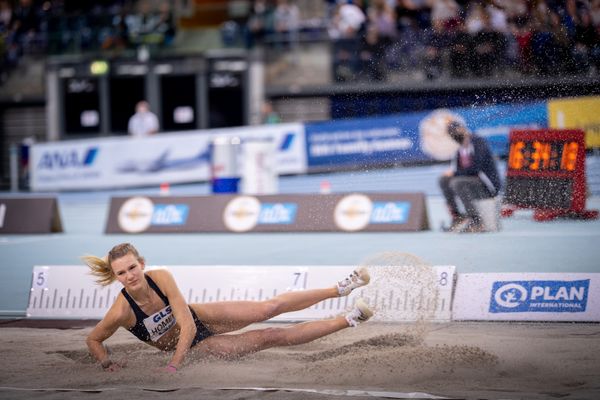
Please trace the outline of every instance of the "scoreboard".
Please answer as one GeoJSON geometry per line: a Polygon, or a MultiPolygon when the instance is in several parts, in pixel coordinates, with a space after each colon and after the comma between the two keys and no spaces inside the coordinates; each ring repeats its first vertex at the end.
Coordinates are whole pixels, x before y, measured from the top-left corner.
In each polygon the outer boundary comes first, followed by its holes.
{"type": "MultiPolygon", "coordinates": [[[[539,221],[562,217],[570,217],[586,219],[599,217],[597,211],[585,210],[586,197],[585,152],[584,132],[579,130],[517,130],[511,132],[509,139],[509,155],[507,165],[506,187],[504,203],[519,208],[531,208],[535,210],[534,218],[539,221]]],[[[505,216],[512,214],[511,208],[502,211],[505,216]]]]}

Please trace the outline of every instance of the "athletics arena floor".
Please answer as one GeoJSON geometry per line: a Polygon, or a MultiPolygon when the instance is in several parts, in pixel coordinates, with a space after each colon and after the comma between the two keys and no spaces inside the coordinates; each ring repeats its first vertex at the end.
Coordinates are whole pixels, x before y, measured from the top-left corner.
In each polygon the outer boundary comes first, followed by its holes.
{"type": "MultiPolygon", "coordinates": [[[[600,221],[560,220],[540,223],[533,220],[531,211],[523,210],[503,220],[501,232],[478,234],[448,234],[439,229],[448,219],[436,180],[446,166],[438,165],[373,171],[280,177],[280,193],[318,193],[322,181],[331,183],[332,192],[425,192],[431,230],[412,233],[325,233],[180,234],[104,235],[110,197],[136,194],[159,195],[159,188],[111,191],[57,193],[64,233],[45,235],[0,235],[0,342],[4,367],[0,373],[0,398],[121,398],[230,399],[281,398],[285,399],[392,398],[488,398],[492,399],[544,398],[600,399],[600,325],[593,323],[454,322],[421,324],[370,322],[302,346],[269,350],[235,361],[192,359],[180,373],[167,376],[160,371],[168,356],[138,342],[123,329],[107,342],[115,355],[128,359],[128,368],[117,374],[104,373],[87,355],[85,337],[93,321],[31,323],[25,317],[34,265],[77,265],[82,254],[104,255],[116,243],[132,241],[151,265],[355,265],[376,254],[389,251],[414,254],[432,265],[454,265],[458,273],[487,272],[600,272],[600,221]]],[[[600,209],[600,156],[587,158],[588,209],[600,209]]],[[[208,195],[208,184],[171,186],[171,195],[208,195]]],[[[5,196],[31,196],[26,193],[1,193],[5,196]]]]}

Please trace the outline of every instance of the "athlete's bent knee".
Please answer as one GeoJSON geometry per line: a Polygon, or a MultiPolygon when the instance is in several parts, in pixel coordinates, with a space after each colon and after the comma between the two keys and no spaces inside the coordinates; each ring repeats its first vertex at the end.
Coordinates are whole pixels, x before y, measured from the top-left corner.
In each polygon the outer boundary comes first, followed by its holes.
{"type": "Polygon", "coordinates": [[[280,314],[281,304],[277,299],[271,299],[263,301],[262,306],[262,310],[263,320],[267,320],[271,318],[280,314]]]}

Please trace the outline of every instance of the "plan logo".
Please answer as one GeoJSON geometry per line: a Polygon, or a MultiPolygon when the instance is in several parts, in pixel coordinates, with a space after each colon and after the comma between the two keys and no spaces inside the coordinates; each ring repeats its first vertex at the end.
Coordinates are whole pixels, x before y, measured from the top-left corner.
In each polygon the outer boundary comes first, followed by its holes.
{"type": "Polygon", "coordinates": [[[499,281],[493,283],[489,311],[493,313],[545,312],[586,312],[590,279],[585,280],[567,281],[499,281]]]}
{"type": "Polygon", "coordinates": [[[67,150],[52,150],[43,152],[37,167],[39,169],[45,169],[49,170],[71,168],[90,167],[94,162],[99,150],[97,147],[92,147],[82,151],[82,150],[73,149],[67,150]]]}

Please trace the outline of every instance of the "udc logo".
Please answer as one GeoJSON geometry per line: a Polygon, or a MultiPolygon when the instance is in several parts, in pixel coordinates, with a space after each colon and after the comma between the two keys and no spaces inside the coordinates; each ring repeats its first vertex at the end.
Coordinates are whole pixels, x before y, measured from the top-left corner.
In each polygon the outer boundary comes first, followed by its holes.
{"type": "Polygon", "coordinates": [[[522,285],[511,283],[512,284],[507,284],[497,289],[494,295],[494,299],[497,304],[502,307],[509,308],[515,308],[527,300],[527,291],[522,285]]]}

